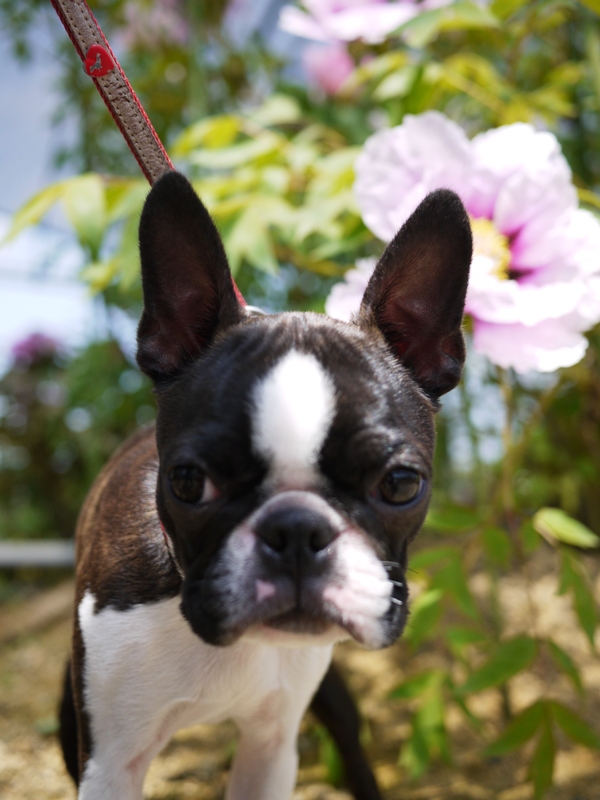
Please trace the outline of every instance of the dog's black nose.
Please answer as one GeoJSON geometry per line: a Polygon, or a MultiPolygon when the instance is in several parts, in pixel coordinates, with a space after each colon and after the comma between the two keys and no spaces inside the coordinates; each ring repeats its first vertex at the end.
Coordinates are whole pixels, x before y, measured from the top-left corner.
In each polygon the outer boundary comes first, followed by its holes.
{"type": "Polygon", "coordinates": [[[267,557],[294,569],[302,563],[307,566],[322,561],[328,547],[336,537],[336,531],[327,519],[315,510],[296,507],[274,509],[260,521],[254,531],[263,544],[263,551],[267,557]]]}

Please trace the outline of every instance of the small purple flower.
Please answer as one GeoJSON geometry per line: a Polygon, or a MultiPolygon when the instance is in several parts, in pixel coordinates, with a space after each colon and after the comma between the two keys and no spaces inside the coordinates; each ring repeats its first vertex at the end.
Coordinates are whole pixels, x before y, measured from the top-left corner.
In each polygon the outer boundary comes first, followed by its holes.
{"type": "MultiPolygon", "coordinates": [[[[438,188],[451,188],[460,195],[472,220],[474,254],[465,310],[473,320],[474,347],[496,364],[523,372],[530,370],[550,371],[579,362],[588,346],[583,333],[600,320],[600,223],[592,213],[578,208],[576,192],[571,181],[571,172],[554,135],[520,122],[482,133],[470,141],[462,129],[439,112],[428,112],[418,116],[406,116],[401,126],[378,132],[367,141],[356,165],[355,191],[365,224],[381,239],[388,242],[428,192],[438,188]]],[[[337,305],[343,291],[335,286],[325,308],[333,316],[346,316],[350,301],[346,290],[343,309],[337,305]]],[[[358,308],[361,293],[355,292],[354,309],[358,308]]],[[[356,274],[346,279],[357,282],[356,274]]]]}
{"type": "Polygon", "coordinates": [[[283,6],[280,16],[279,25],[286,32],[312,40],[326,42],[363,40],[368,43],[377,43],[382,41],[396,29],[424,11],[450,4],[453,0],[397,0],[391,3],[384,0],[303,0],[305,12],[293,6],[283,6]]]}
{"type": "Polygon", "coordinates": [[[11,352],[15,363],[24,365],[28,365],[42,359],[53,357],[58,351],[60,346],[58,340],[41,333],[33,333],[13,345],[11,352]]]}

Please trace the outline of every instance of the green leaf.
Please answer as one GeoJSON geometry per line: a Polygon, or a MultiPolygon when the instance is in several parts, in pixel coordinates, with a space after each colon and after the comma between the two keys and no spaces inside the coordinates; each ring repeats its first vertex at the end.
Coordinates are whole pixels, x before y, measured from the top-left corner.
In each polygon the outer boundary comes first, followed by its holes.
{"type": "Polygon", "coordinates": [[[574,608],[582,628],[588,638],[593,649],[595,649],[594,635],[598,622],[595,601],[593,595],[589,588],[586,575],[577,561],[567,550],[562,551],[561,580],[558,590],[559,595],[571,590],[573,597],[574,608]]]}
{"type": "Polygon", "coordinates": [[[537,653],[537,642],[526,635],[522,635],[500,643],[490,661],[472,674],[463,686],[457,690],[462,694],[473,693],[502,684],[527,667],[534,659],[537,653]]]}
{"type": "Polygon", "coordinates": [[[548,714],[544,714],[541,727],[541,732],[529,768],[529,776],[533,782],[535,800],[541,800],[545,792],[551,787],[553,775],[555,754],[555,742],[551,722],[548,714]]]}
{"type": "Polygon", "coordinates": [[[503,567],[507,567],[510,561],[512,548],[510,539],[506,532],[502,529],[497,527],[486,527],[483,532],[483,545],[490,562],[497,564],[503,567]]]}
{"type": "Polygon", "coordinates": [[[600,546],[600,538],[580,522],[572,518],[561,509],[545,507],[539,510],[533,517],[533,525],[538,532],[553,545],[557,541],[573,546],[584,548],[596,548],[600,546]]]}
{"type": "Polygon", "coordinates": [[[272,274],[277,274],[278,266],[272,246],[272,239],[264,219],[256,206],[250,205],[240,214],[229,233],[225,238],[225,245],[231,268],[232,274],[236,274],[243,260],[246,259],[251,265],[260,270],[272,274]]]}
{"type": "Polygon", "coordinates": [[[566,652],[551,640],[547,640],[546,643],[551,656],[560,669],[571,679],[577,690],[581,693],[583,692],[583,686],[579,672],[571,658],[566,652]]]}
{"type": "Polygon", "coordinates": [[[462,627],[448,627],[444,629],[444,635],[454,649],[459,650],[470,644],[479,643],[485,640],[485,636],[481,633],[470,628],[462,627]]]}
{"type": "Polygon", "coordinates": [[[420,642],[432,632],[441,614],[442,608],[440,601],[443,595],[442,590],[435,589],[424,592],[416,598],[412,605],[412,609],[406,629],[405,638],[413,647],[417,647],[420,642]]]}
{"type": "Polygon", "coordinates": [[[438,571],[431,583],[431,589],[440,588],[446,591],[453,596],[457,604],[462,611],[475,620],[478,616],[478,611],[468,586],[466,576],[461,561],[456,557],[438,571]]]}
{"type": "Polygon", "coordinates": [[[240,118],[232,115],[219,115],[199,121],[185,129],[175,142],[171,150],[174,157],[187,156],[192,151],[198,148],[222,148],[227,147],[233,143],[241,129],[242,122],[240,118]]]}
{"type": "MultiPolygon", "coordinates": [[[[577,191],[580,202],[584,204],[593,206],[596,210],[600,210],[600,198],[597,194],[592,191],[582,188],[578,188],[577,191]]],[[[597,93],[600,95],[600,85],[597,93]]],[[[600,75],[599,77],[599,85],[600,83],[600,75]]]]}
{"type": "Polygon", "coordinates": [[[600,750],[600,738],[596,732],[582,719],[572,711],[560,703],[553,701],[551,704],[552,710],[555,720],[569,738],[573,741],[584,745],[589,748],[600,750]]]}
{"type": "Polygon", "coordinates": [[[598,624],[598,617],[594,597],[587,584],[586,580],[583,578],[573,585],[573,593],[575,610],[580,623],[590,642],[592,648],[596,648],[594,640],[596,628],[598,624]]]}
{"type": "Polygon", "coordinates": [[[560,575],[561,580],[556,594],[563,595],[576,584],[579,576],[575,570],[573,560],[568,551],[563,550],[562,554],[560,575]]]}
{"type": "Polygon", "coordinates": [[[423,732],[428,745],[429,753],[438,753],[446,761],[450,760],[449,748],[444,718],[445,712],[445,705],[441,682],[433,686],[431,690],[425,695],[421,707],[417,713],[418,723],[423,732]]]}
{"type": "Polygon", "coordinates": [[[439,670],[427,670],[405,681],[390,692],[388,696],[392,699],[411,699],[417,697],[427,691],[434,685],[440,683],[442,676],[439,670]]]}
{"type": "Polygon", "coordinates": [[[145,180],[122,182],[120,186],[113,183],[107,185],[105,194],[106,196],[107,218],[108,222],[113,222],[124,219],[135,215],[138,219],[145,199],[149,191],[149,186],[145,180]]]}
{"type": "Polygon", "coordinates": [[[472,529],[478,525],[480,521],[480,515],[478,510],[469,507],[453,506],[448,505],[442,508],[430,510],[424,523],[427,528],[434,531],[443,532],[460,532],[472,529]]]}
{"type": "MultiPolygon", "coordinates": [[[[586,36],[586,51],[593,87],[597,98],[600,97],[600,37],[598,33],[592,26],[588,26],[585,32],[586,36]]],[[[599,203],[597,196],[591,191],[586,193],[592,197],[583,202],[588,202],[598,207],[599,203]]]]}
{"type": "Polygon", "coordinates": [[[490,7],[491,12],[498,18],[503,20],[507,19],[519,10],[529,2],[529,0],[494,0],[490,7]]]}
{"type": "Polygon", "coordinates": [[[318,725],[316,729],[317,736],[319,740],[319,762],[325,766],[327,774],[327,782],[332,785],[338,787],[342,785],[344,778],[344,772],[343,763],[338,749],[334,741],[324,726],[318,725]]]}
{"type": "Polygon", "coordinates": [[[424,12],[418,15],[400,27],[398,31],[410,46],[418,49],[424,47],[436,38],[442,28],[443,20],[443,9],[435,9],[430,11],[424,12]]]}
{"type": "Polygon", "coordinates": [[[113,281],[118,273],[118,261],[117,256],[102,262],[94,262],[88,265],[82,270],[81,275],[82,280],[88,284],[91,291],[94,293],[105,290],[113,281]]]}
{"type": "Polygon", "coordinates": [[[421,776],[426,771],[430,761],[430,755],[427,740],[417,717],[413,722],[412,734],[402,748],[399,760],[399,765],[406,769],[411,778],[415,779],[421,776]]]}
{"type": "Polygon", "coordinates": [[[125,291],[129,291],[141,277],[138,237],[139,215],[129,217],[124,226],[121,241],[121,245],[117,254],[117,268],[119,275],[121,288],[125,291]]]}
{"type": "Polygon", "coordinates": [[[591,10],[596,14],[600,16],[600,0],[580,0],[581,4],[591,10]]]}
{"type": "Polygon", "coordinates": [[[392,51],[365,61],[354,69],[350,76],[346,79],[340,90],[340,97],[349,97],[355,92],[369,82],[380,80],[388,74],[400,69],[406,65],[408,61],[408,57],[406,53],[399,50],[392,51]]]}
{"type": "Polygon", "coordinates": [[[339,229],[335,223],[348,208],[354,208],[355,199],[353,191],[349,190],[330,197],[321,197],[316,201],[309,203],[296,213],[296,224],[294,232],[294,241],[299,244],[309,237],[312,233],[320,233],[328,239],[334,238],[339,229]]]}
{"type": "Polygon", "coordinates": [[[443,546],[437,547],[429,547],[415,554],[411,557],[410,564],[411,569],[418,570],[424,569],[438,562],[457,557],[461,553],[456,547],[443,546]]]}
{"type": "Polygon", "coordinates": [[[403,97],[410,92],[420,72],[420,68],[415,65],[406,65],[406,66],[386,76],[373,92],[373,99],[381,102],[394,97],[403,97]]]}
{"type": "Polygon", "coordinates": [[[106,225],[106,206],[104,180],[98,175],[93,173],[88,173],[71,180],[66,183],[62,198],[66,214],[70,222],[73,226],[82,245],[90,250],[93,258],[97,257],[104,234],[106,225]]]}
{"type": "Polygon", "coordinates": [[[542,702],[537,702],[524,710],[510,722],[500,737],[483,751],[484,756],[489,757],[502,755],[521,746],[532,737],[538,729],[544,716],[544,708],[542,702]]]}
{"type": "Polygon", "coordinates": [[[61,198],[64,192],[67,180],[52,184],[35,195],[29,200],[13,215],[11,226],[3,240],[5,241],[12,239],[20,233],[24,228],[39,223],[52,206],[61,198]]]}
{"type": "Polygon", "coordinates": [[[415,17],[400,27],[398,31],[411,47],[422,48],[434,40],[442,31],[455,30],[463,30],[494,27],[498,27],[498,19],[486,8],[473,3],[460,0],[445,7],[424,12],[415,17]]]}
{"type": "Polygon", "coordinates": [[[190,156],[190,162],[196,165],[215,170],[231,169],[263,159],[278,152],[285,142],[284,138],[269,132],[264,132],[258,138],[245,141],[238,144],[220,149],[203,149],[194,151],[190,156]]]}
{"type": "Polygon", "coordinates": [[[531,521],[527,520],[519,527],[519,534],[523,544],[523,548],[526,555],[530,555],[532,553],[539,547],[541,540],[531,521]]]}
{"type": "Polygon", "coordinates": [[[251,119],[263,126],[267,126],[287,124],[297,122],[301,117],[301,109],[299,103],[291,96],[277,93],[270,96],[265,103],[251,114],[251,119]]]}

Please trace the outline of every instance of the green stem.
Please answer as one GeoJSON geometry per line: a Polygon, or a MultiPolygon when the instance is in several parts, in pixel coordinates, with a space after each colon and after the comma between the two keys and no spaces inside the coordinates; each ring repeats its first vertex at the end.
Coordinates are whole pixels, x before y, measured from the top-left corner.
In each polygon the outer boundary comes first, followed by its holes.
{"type": "Polygon", "coordinates": [[[505,410],[505,418],[502,432],[503,454],[501,468],[501,493],[503,509],[507,516],[511,516],[514,509],[514,499],[512,490],[514,467],[514,455],[515,451],[513,437],[514,415],[514,386],[506,370],[498,369],[499,384],[503,395],[505,410]]]}
{"type": "Polygon", "coordinates": [[[472,406],[470,394],[466,386],[466,375],[464,375],[459,385],[459,389],[463,414],[466,422],[472,454],[473,468],[475,478],[474,482],[475,498],[478,504],[482,501],[484,487],[482,483],[483,470],[479,450],[479,437],[476,429],[472,422],[471,415],[472,406]]]}

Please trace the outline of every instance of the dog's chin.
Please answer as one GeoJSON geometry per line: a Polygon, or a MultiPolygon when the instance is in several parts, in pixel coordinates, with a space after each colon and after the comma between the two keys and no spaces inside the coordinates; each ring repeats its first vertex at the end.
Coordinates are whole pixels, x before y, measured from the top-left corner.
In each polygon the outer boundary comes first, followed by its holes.
{"type": "Polygon", "coordinates": [[[340,626],[326,619],[313,617],[299,610],[293,610],[251,626],[243,635],[244,640],[284,647],[291,647],[330,646],[349,637],[349,633],[340,626]]]}
{"type": "Polygon", "coordinates": [[[264,626],[288,633],[318,636],[322,634],[331,627],[331,623],[327,620],[323,618],[316,618],[298,609],[294,609],[287,612],[264,621],[264,626]]]}
{"type": "Polygon", "coordinates": [[[388,610],[378,608],[379,614],[365,613],[364,605],[357,603],[351,608],[341,601],[348,599],[337,591],[313,591],[308,587],[299,604],[292,586],[283,588],[258,602],[248,602],[248,597],[239,597],[232,608],[231,595],[227,596],[230,611],[222,613],[227,604],[217,592],[202,592],[202,583],[191,583],[184,587],[181,606],[183,614],[196,634],[210,645],[228,646],[240,639],[296,646],[316,646],[330,644],[350,638],[368,649],[376,649],[390,645],[398,638],[406,621],[406,591],[402,594],[403,602],[396,603],[389,602],[388,610]]]}

